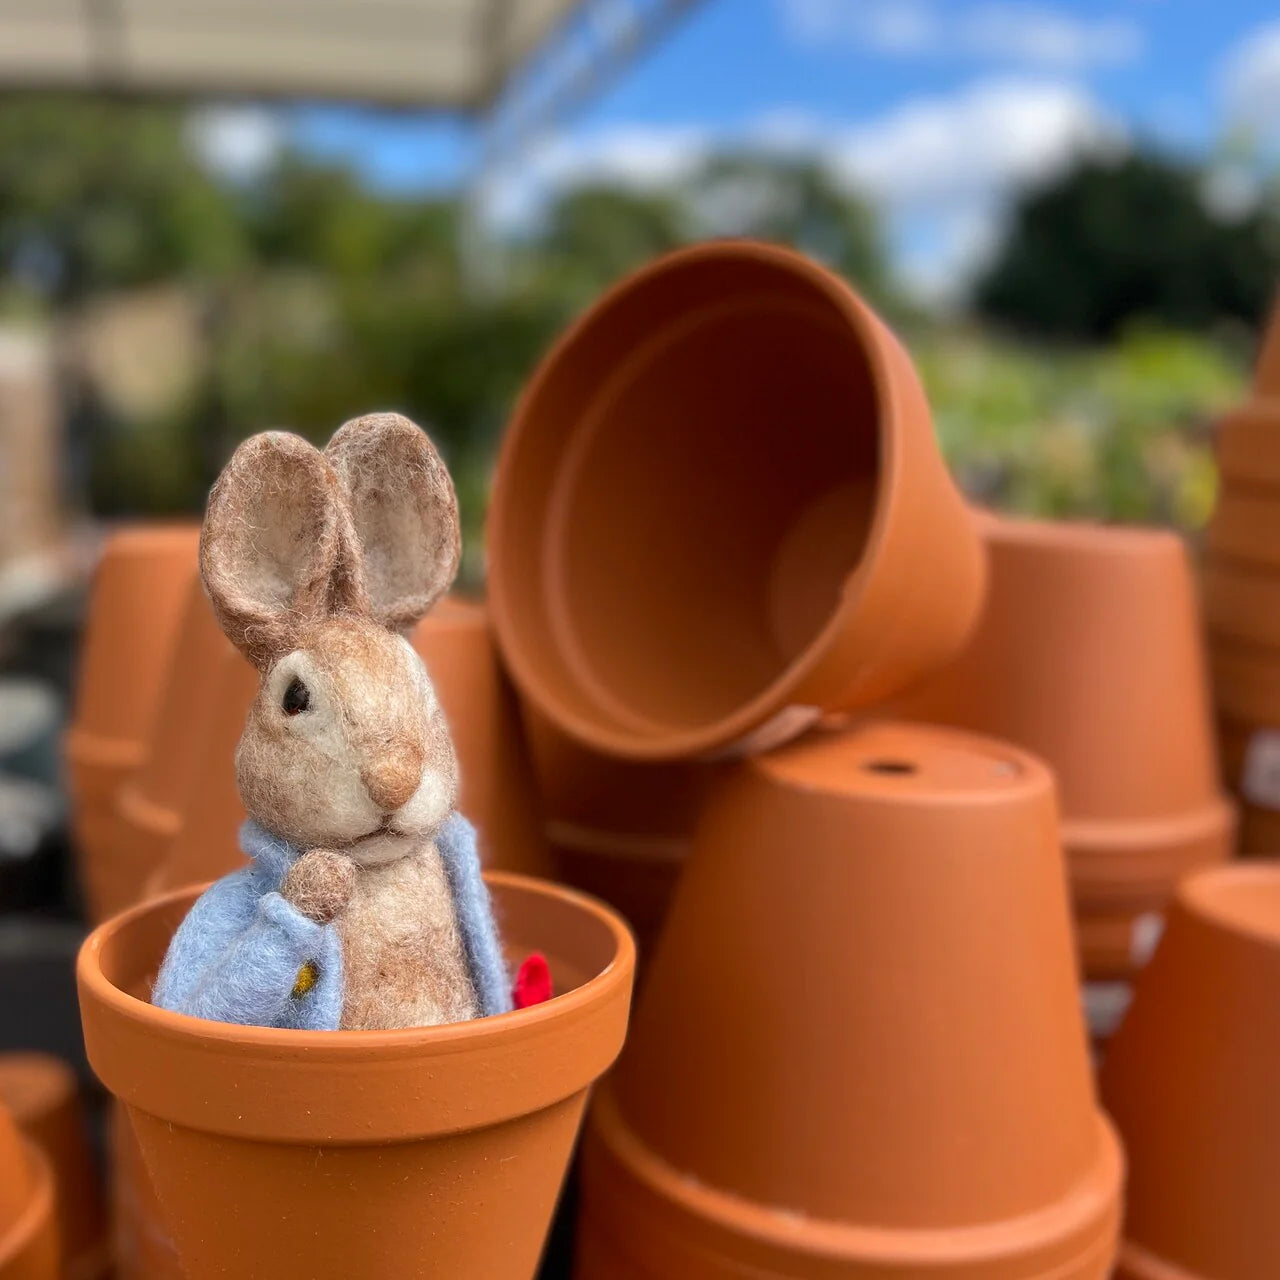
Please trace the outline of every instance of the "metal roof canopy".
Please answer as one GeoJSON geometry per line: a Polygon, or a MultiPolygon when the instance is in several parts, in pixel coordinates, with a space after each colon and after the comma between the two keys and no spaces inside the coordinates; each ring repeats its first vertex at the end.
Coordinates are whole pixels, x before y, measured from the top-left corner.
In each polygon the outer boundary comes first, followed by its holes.
{"type": "Polygon", "coordinates": [[[0,0],[0,88],[56,88],[122,92],[350,100],[396,106],[481,111],[494,104],[515,72],[582,6],[582,0],[0,0]]]}

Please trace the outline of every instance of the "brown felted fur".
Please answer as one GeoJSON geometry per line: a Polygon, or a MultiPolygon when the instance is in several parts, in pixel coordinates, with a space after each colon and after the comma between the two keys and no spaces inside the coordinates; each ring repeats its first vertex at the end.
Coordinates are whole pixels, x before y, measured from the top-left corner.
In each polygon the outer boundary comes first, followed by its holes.
{"type": "Polygon", "coordinates": [[[220,625],[230,640],[260,669],[295,645],[299,633],[308,622],[332,612],[367,609],[354,528],[340,493],[340,479],[321,454],[302,438],[283,432],[266,432],[245,441],[234,454],[211,491],[200,542],[200,570],[220,625]]]}
{"type": "Polygon", "coordinates": [[[349,904],[338,920],[343,939],[345,994],[341,1026],[347,1029],[387,1029],[408,1025],[431,1025],[474,1018],[478,1013],[476,996],[468,970],[449,885],[439,852],[431,843],[408,857],[360,872],[349,904]]]}
{"type": "Polygon", "coordinates": [[[439,457],[419,428],[395,415],[373,415],[345,424],[324,455],[296,436],[269,432],[241,444],[212,492],[202,538],[201,571],[223,629],[263,672],[237,753],[237,780],[247,811],[259,824],[303,852],[281,887],[286,898],[311,919],[336,923],[344,948],[344,1027],[381,1029],[476,1017],[478,1003],[459,929],[450,883],[433,838],[456,804],[457,765],[449,730],[424,667],[398,629],[417,619],[452,582],[460,546],[456,497],[439,457]]]}
{"type": "Polygon", "coordinates": [[[333,850],[314,849],[301,856],[287,871],[281,887],[281,894],[307,917],[320,924],[328,924],[348,906],[355,884],[356,866],[349,858],[333,850]]]}
{"type": "Polygon", "coordinates": [[[348,422],[336,432],[325,451],[345,486],[359,540],[366,549],[364,570],[373,616],[387,626],[404,630],[420,619],[451,584],[457,572],[461,548],[456,494],[449,473],[429,440],[413,423],[398,414],[373,414],[348,422]]]}

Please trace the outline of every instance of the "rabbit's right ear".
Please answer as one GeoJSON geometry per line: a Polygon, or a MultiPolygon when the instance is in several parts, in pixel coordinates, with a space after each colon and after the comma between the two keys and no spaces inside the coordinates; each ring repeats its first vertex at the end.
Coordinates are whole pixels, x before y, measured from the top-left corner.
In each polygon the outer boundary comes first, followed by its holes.
{"type": "Polygon", "coordinates": [[[300,633],[310,623],[330,613],[367,609],[359,552],[341,484],[332,466],[314,446],[294,434],[272,431],[250,437],[238,447],[211,491],[200,541],[200,567],[205,587],[225,635],[261,670],[295,647],[300,633]]]}

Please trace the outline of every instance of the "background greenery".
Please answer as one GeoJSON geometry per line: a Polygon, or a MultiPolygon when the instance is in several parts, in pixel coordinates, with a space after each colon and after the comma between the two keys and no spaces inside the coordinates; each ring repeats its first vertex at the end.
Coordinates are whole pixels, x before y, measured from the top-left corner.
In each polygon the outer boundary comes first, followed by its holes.
{"type": "Polygon", "coordinates": [[[565,192],[526,235],[501,245],[500,287],[477,289],[463,268],[464,207],[452,199],[397,199],[366,189],[352,172],[286,151],[249,186],[218,182],[194,158],[185,116],[178,107],[13,97],[0,106],[0,314],[51,324],[63,357],[73,479],[81,500],[102,515],[194,509],[236,439],[267,426],[287,426],[322,439],[346,416],[374,407],[397,407],[428,424],[454,466],[472,535],[482,517],[488,469],[513,394],[556,331],[614,278],[655,253],[692,239],[729,230],[795,243],[845,274],[903,330],[931,394],[941,441],[963,484],[976,497],[1016,511],[1200,524],[1212,503],[1211,418],[1243,393],[1255,337],[1280,269],[1275,200],[1227,217],[1213,215],[1200,169],[1147,152],[1083,161],[1045,187],[1025,193],[964,314],[942,321],[906,304],[892,279],[875,210],[809,164],[757,155],[720,155],[680,188],[654,195],[593,186],[565,192]]]}

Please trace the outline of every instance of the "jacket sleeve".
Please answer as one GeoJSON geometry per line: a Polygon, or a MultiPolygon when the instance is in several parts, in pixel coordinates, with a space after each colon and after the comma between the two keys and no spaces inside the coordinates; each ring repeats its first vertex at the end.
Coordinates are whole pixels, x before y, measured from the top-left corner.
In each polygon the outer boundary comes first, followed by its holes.
{"type": "Polygon", "coordinates": [[[341,947],[335,929],[310,921],[274,891],[259,894],[250,869],[225,877],[202,895],[175,934],[153,989],[152,1003],[170,1010],[215,1021],[261,1026],[337,1029],[341,1017],[342,989],[341,947]],[[309,980],[298,982],[304,969],[309,980]]]}
{"type": "Polygon", "coordinates": [[[504,958],[489,893],[481,876],[475,830],[461,814],[454,812],[437,835],[437,844],[449,876],[460,929],[483,1017],[512,1010],[511,982],[504,958]]]}

